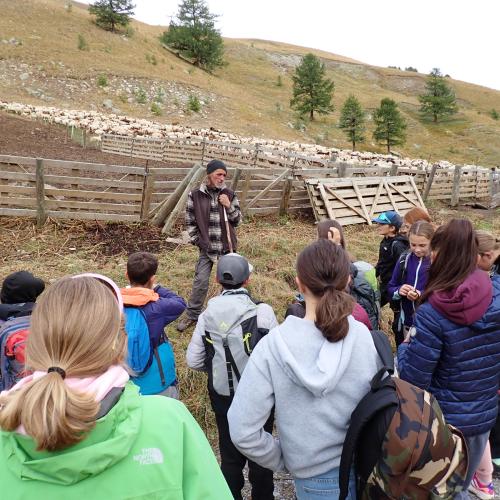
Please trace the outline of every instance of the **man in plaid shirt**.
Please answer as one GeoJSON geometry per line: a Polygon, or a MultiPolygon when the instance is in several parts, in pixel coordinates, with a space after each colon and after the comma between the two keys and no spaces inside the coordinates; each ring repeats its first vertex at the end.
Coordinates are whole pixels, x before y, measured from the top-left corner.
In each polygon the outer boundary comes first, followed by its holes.
{"type": "Polygon", "coordinates": [[[177,325],[177,330],[182,332],[195,323],[202,309],[208,290],[209,281],[213,265],[221,255],[231,252],[236,252],[237,242],[235,228],[241,220],[241,212],[236,194],[225,186],[227,171],[225,164],[219,160],[212,160],[206,167],[207,174],[206,181],[197,189],[189,193],[186,210],[186,224],[191,243],[199,248],[199,258],[196,266],[192,290],[185,316],[177,325]],[[228,223],[224,222],[226,213],[228,223]]]}

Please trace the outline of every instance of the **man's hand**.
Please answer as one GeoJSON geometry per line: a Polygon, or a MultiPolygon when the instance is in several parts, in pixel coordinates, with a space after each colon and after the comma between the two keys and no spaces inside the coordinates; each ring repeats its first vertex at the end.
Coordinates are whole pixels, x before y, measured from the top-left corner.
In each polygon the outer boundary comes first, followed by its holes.
{"type": "Polygon", "coordinates": [[[221,194],[218,199],[220,204],[224,206],[225,208],[229,208],[231,203],[228,196],[225,194],[221,194]]]}

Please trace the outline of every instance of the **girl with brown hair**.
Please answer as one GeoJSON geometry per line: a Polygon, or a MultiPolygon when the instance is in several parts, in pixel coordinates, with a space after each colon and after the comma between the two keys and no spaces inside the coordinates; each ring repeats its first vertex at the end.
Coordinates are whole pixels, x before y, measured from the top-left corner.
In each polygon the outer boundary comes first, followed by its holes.
{"type": "Polygon", "coordinates": [[[137,387],[131,383],[125,365],[127,338],[122,327],[120,294],[115,284],[105,276],[92,275],[61,279],[42,294],[33,313],[26,351],[26,365],[31,373],[12,388],[0,395],[0,485],[13,498],[79,499],[91,495],[94,500],[156,497],[232,499],[214,456],[204,435],[183,404],[169,398],[139,396],[137,387]]]}
{"type": "Polygon", "coordinates": [[[430,243],[435,230],[430,223],[420,220],[412,225],[409,232],[410,251],[403,253],[396,264],[390,281],[388,285],[388,292],[392,301],[400,301],[400,313],[395,319],[394,328],[396,344],[398,347],[403,341],[406,334],[413,324],[416,305],[427,283],[430,261],[430,243]]]}
{"type": "MultiPolygon", "coordinates": [[[[500,365],[500,343],[497,338],[500,327],[500,279],[491,280],[486,272],[477,268],[479,254],[475,231],[470,221],[463,219],[453,219],[436,231],[431,241],[431,264],[427,286],[421,298],[421,304],[415,313],[415,330],[398,349],[398,366],[401,378],[431,392],[438,400],[447,422],[461,430],[467,440],[469,455],[469,468],[464,487],[466,491],[481,459],[490,431],[496,422],[500,365]]],[[[469,498],[466,492],[454,498],[469,498]]]]}
{"type": "MultiPolygon", "coordinates": [[[[228,415],[231,437],[237,448],[250,459],[264,467],[277,471],[287,469],[294,476],[298,500],[305,499],[319,489],[326,498],[339,498],[338,470],[342,448],[352,411],[367,391],[380,363],[372,338],[367,328],[352,318],[354,301],[345,291],[349,278],[349,259],[342,247],[321,238],[304,249],[297,258],[297,284],[305,299],[306,313],[304,319],[290,316],[261,340],[253,352],[242,376],[228,415]],[[263,427],[274,405],[279,439],[264,431],[263,427]]],[[[355,485],[352,477],[349,499],[355,498],[355,485]]]]}

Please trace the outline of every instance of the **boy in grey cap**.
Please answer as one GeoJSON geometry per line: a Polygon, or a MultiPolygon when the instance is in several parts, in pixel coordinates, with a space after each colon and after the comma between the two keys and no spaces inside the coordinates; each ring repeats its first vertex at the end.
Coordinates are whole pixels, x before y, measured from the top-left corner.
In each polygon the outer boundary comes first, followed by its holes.
{"type": "MultiPolygon", "coordinates": [[[[238,382],[253,349],[262,336],[278,325],[273,309],[267,304],[254,302],[245,287],[248,283],[253,269],[250,263],[239,254],[231,253],[221,257],[218,262],[216,276],[217,280],[223,287],[222,293],[208,302],[206,310],[200,315],[186,354],[187,363],[190,368],[208,372],[208,391],[218,430],[222,471],[235,499],[242,499],[241,491],[244,484],[243,469],[247,460],[236,448],[231,440],[228,427],[227,414],[237,388],[238,382]]],[[[252,488],[252,498],[262,500],[273,499],[273,472],[249,461],[249,478],[252,488]]],[[[272,433],[273,417],[271,416],[264,427],[272,433]]]]}

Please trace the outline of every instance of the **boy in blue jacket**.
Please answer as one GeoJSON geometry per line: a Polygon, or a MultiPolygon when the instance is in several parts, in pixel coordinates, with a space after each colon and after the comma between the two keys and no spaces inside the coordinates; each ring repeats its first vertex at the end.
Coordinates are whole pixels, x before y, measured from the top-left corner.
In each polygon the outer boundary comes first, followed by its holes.
{"type": "Polygon", "coordinates": [[[153,254],[146,252],[137,252],[130,255],[128,259],[126,276],[130,283],[129,287],[121,289],[124,304],[125,308],[130,307],[139,307],[143,312],[147,323],[152,350],[154,354],[151,359],[150,365],[144,373],[131,379],[140,387],[141,394],[145,395],[158,394],[178,398],[177,379],[175,369],[175,362],[172,347],[164,331],[165,327],[176,319],[182,314],[186,307],[185,300],[170,290],[155,283],[158,260],[153,254]]]}

